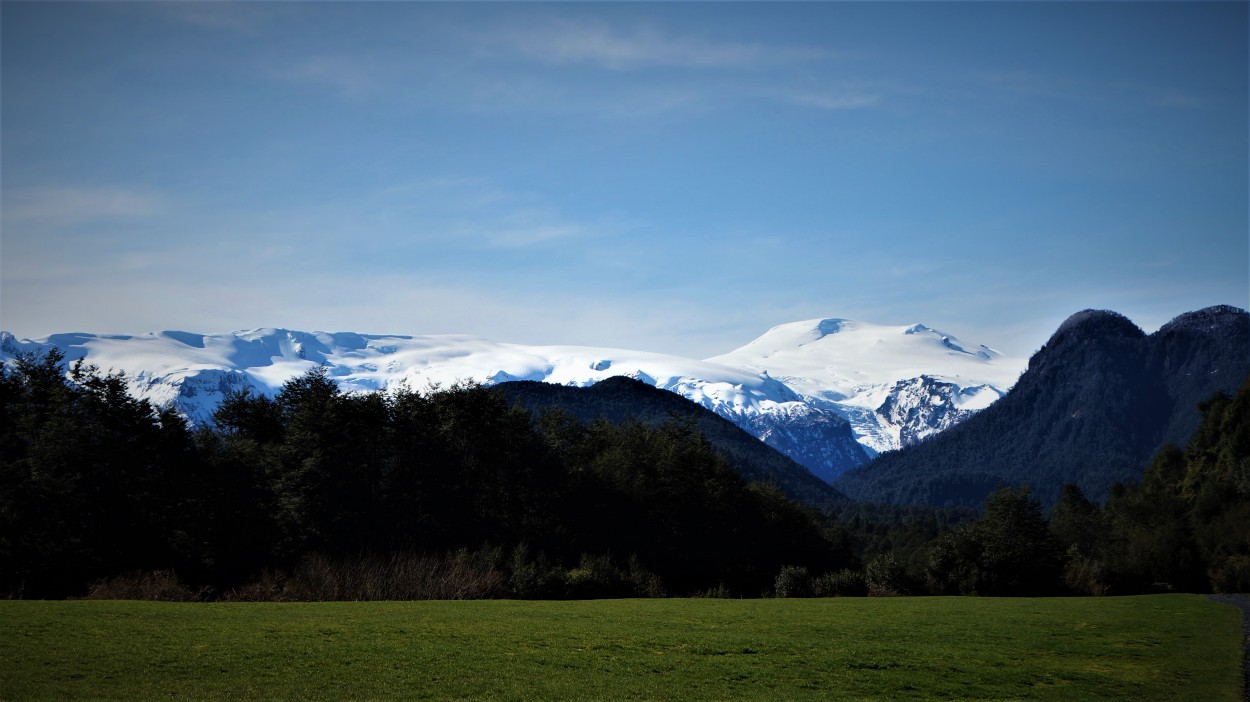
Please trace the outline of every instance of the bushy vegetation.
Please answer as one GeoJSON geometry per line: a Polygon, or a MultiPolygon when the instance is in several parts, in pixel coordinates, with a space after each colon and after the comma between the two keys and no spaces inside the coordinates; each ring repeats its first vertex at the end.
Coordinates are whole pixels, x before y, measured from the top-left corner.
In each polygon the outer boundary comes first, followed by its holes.
{"type": "Polygon", "coordinates": [[[321,367],[289,381],[274,398],[240,392],[225,398],[214,416],[216,428],[191,431],[177,415],[129,396],[125,378],[77,363],[67,375],[57,353],[22,357],[0,369],[0,593],[18,597],[80,596],[89,593],[183,593],[143,580],[160,571],[200,597],[295,599],[356,599],[438,597],[605,597],[695,593],[715,588],[755,597],[770,589],[781,564],[798,563],[821,569],[853,564],[849,554],[831,541],[807,513],[773,487],[743,483],[689,421],[675,419],[651,427],[635,421],[582,423],[555,411],[535,419],[490,389],[467,385],[420,393],[344,394],[321,367]]]}

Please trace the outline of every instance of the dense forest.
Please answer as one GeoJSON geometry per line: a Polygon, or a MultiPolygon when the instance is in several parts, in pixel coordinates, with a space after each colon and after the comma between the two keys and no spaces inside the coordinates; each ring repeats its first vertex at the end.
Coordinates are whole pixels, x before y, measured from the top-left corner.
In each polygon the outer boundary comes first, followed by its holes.
{"type": "Polygon", "coordinates": [[[464,385],[424,393],[344,394],[321,367],[288,382],[274,398],[237,393],[220,404],[213,429],[190,430],[177,415],[129,396],[124,379],[77,363],[67,375],[56,352],[41,357],[23,356],[0,372],[0,592],[26,597],[79,595],[98,580],[131,572],[171,571],[191,587],[224,594],[274,574],[320,570],[314,579],[341,579],[362,568],[384,571],[425,567],[458,572],[476,594],[570,597],[715,591],[757,596],[768,588],[783,563],[826,569],[853,562],[845,546],[826,536],[811,516],[772,485],[744,483],[688,421],[676,419],[651,427],[638,422],[583,424],[558,411],[533,417],[494,391],[464,385]]]}
{"type": "Polygon", "coordinates": [[[214,427],[191,430],[179,416],[129,395],[125,378],[78,363],[66,371],[60,355],[24,356],[0,368],[0,595],[11,597],[154,597],[172,599],[382,599],[484,597],[757,596],[936,594],[1121,594],[1172,589],[1250,590],[1250,386],[1203,401],[1199,426],[1184,449],[1170,445],[1158,453],[1140,482],[1115,484],[1104,505],[1068,484],[1049,515],[1027,488],[1000,487],[979,510],[824,503],[821,510],[794,502],[774,483],[745,481],[729,464],[744,459],[719,452],[690,417],[591,419],[554,408],[534,414],[496,390],[466,385],[422,392],[343,393],[320,367],[289,381],[275,397],[233,394],[217,408],[214,427]]]}
{"type": "Polygon", "coordinates": [[[1068,483],[1048,515],[1026,487],[998,489],[987,498],[980,516],[947,529],[934,528],[933,518],[910,520],[928,527],[917,540],[915,527],[887,526],[885,548],[899,560],[897,588],[934,594],[1127,594],[1176,590],[1238,592],[1250,590],[1250,381],[1248,377],[1234,397],[1219,393],[1199,405],[1200,423],[1184,450],[1170,443],[1158,452],[1140,481],[1112,484],[1106,504],[1089,500],[1079,487],[1068,483]],[[896,545],[888,542],[897,532],[911,537],[896,545]],[[935,535],[927,543],[923,534],[935,535]]]}

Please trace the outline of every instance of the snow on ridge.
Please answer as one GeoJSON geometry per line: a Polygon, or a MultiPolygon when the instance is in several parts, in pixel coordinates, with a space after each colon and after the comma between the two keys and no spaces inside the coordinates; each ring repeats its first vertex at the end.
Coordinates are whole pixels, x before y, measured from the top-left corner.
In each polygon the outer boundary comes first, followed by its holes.
{"type": "Polygon", "coordinates": [[[216,406],[226,394],[242,389],[273,395],[290,379],[320,365],[347,391],[376,391],[403,385],[416,391],[468,381],[489,385],[521,379],[584,387],[613,376],[626,376],[681,395],[729,419],[827,479],[879,452],[896,448],[950,426],[1002,396],[1026,366],[1023,360],[1008,358],[984,345],[965,345],[955,337],[922,324],[883,326],[850,319],[828,318],[781,324],[734,351],[704,361],[643,351],[588,346],[511,344],[463,334],[409,336],[262,328],[219,334],[166,331],[135,335],[58,334],[30,341],[0,331],[0,361],[20,352],[59,348],[69,364],[82,357],[104,371],[125,371],[135,394],[159,405],[172,404],[195,423],[209,422],[216,406]]]}
{"type": "Polygon", "coordinates": [[[658,387],[677,392],[717,412],[756,412],[774,405],[801,401],[798,395],[779,381],[764,375],[708,362],[643,351],[581,346],[536,346],[502,343],[467,335],[400,336],[297,331],[278,328],[262,328],[223,334],[195,334],[187,332],[155,332],[137,335],[63,334],[19,341],[9,335],[0,357],[57,346],[71,362],[83,357],[104,371],[122,371],[132,378],[132,388],[141,396],[169,398],[170,391],[156,393],[154,379],[166,379],[166,385],[181,385],[183,381],[210,372],[243,374],[252,389],[273,394],[288,380],[318,365],[327,366],[330,375],[349,390],[380,390],[402,383],[416,390],[468,381],[491,384],[522,379],[581,386],[619,375],[641,378],[658,387]]]}
{"type": "Polygon", "coordinates": [[[857,440],[873,453],[891,450],[950,426],[1000,398],[1014,384],[1027,365],[1026,360],[1007,357],[987,345],[968,345],[952,335],[920,323],[900,326],[878,325],[851,319],[833,318],[807,320],[778,325],[736,350],[707,360],[766,374],[783,381],[813,405],[835,411],[850,422],[857,440]]]}
{"type": "Polygon", "coordinates": [[[943,376],[960,380],[962,384],[988,384],[1004,389],[1012,386],[1026,365],[1026,360],[1007,357],[986,345],[966,345],[954,336],[919,323],[901,326],[878,325],[855,320],[834,318],[806,320],[776,326],[740,348],[706,360],[737,367],[766,370],[774,377],[785,378],[807,386],[807,392],[796,386],[802,394],[820,394],[827,397],[855,395],[857,388],[893,382],[922,375],[943,376]]]}

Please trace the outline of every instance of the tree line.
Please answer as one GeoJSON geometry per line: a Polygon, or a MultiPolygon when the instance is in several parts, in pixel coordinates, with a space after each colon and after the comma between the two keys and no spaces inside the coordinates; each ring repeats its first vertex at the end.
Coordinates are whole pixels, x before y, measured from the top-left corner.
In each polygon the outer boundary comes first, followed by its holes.
{"type": "Polygon", "coordinates": [[[289,380],[273,398],[246,392],[231,394],[216,409],[213,426],[192,430],[176,413],[131,396],[124,377],[77,362],[67,371],[54,350],[42,356],[22,356],[0,368],[0,594],[24,597],[81,596],[94,585],[134,573],[171,573],[191,590],[213,596],[263,591],[352,594],[350,573],[372,571],[375,582],[354,586],[360,592],[405,588],[378,582],[462,579],[473,596],[566,597],[717,593],[757,596],[767,590],[784,562],[826,568],[853,561],[846,546],[828,536],[811,515],[772,486],[744,483],[688,420],[676,419],[653,427],[637,423],[579,422],[557,410],[535,417],[486,388],[465,384],[426,392],[344,393],[321,367],[289,380]]]}
{"type": "Polygon", "coordinates": [[[291,380],[272,398],[244,391],[228,396],[214,413],[214,426],[191,429],[175,412],[132,397],[125,378],[78,362],[67,370],[56,351],[0,364],[0,597],[143,596],[170,599],[408,599],[412,598],[967,594],[992,595],[1119,594],[1165,590],[1250,590],[1250,387],[1203,402],[1201,425],[1185,448],[1167,447],[1157,455],[1139,483],[1114,485],[1105,505],[1090,500],[1069,484],[1049,515],[1026,489],[1003,487],[980,510],[847,505],[816,510],[791,501],[774,485],[745,482],[687,418],[658,423],[582,421],[560,410],[531,414],[492,389],[466,384],[421,392],[343,393],[321,367],[291,380]]]}

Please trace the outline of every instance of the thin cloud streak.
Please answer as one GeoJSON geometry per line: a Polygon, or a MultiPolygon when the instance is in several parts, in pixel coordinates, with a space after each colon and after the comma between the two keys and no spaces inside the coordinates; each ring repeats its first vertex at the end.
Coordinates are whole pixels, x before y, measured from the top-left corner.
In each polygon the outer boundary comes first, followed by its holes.
{"type": "MultiPolygon", "coordinates": [[[[563,216],[537,195],[504,189],[483,178],[461,177],[444,177],[390,186],[364,198],[329,205],[329,209],[337,211],[333,219],[357,223],[368,217],[381,225],[382,236],[405,241],[419,240],[428,243],[442,243],[480,250],[545,248],[557,244],[566,246],[573,241],[591,238],[592,227],[588,223],[575,221],[563,216]]],[[[601,232],[613,228],[600,222],[594,229],[601,232]]]]}
{"type": "Polygon", "coordinates": [[[698,37],[679,37],[646,27],[626,31],[601,22],[559,21],[545,26],[498,34],[490,44],[495,47],[507,47],[513,55],[552,65],[589,65],[603,69],[622,72],[653,68],[746,69],[828,59],[833,56],[827,51],[813,48],[771,46],[757,43],[718,42],[698,37]]]}
{"type": "Polygon", "coordinates": [[[849,92],[832,92],[822,93],[816,92],[791,94],[788,99],[793,103],[822,110],[837,111],[869,108],[878,106],[882,100],[881,95],[851,91],[849,92]]]}
{"type": "Polygon", "coordinates": [[[789,70],[833,61],[842,57],[829,49],[712,40],[648,27],[623,27],[610,23],[567,20],[468,35],[432,63],[418,48],[393,46],[355,55],[329,54],[308,55],[270,70],[269,76],[284,83],[320,87],[347,101],[371,100],[414,112],[432,109],[485,114],[525,111],[563,115],[591,114],[603,118],[628,121],[662,119],[675,115],[697,116],[739,107],[745,102],[774,102],[829,111],[851,110],[877,106],[883,98],[879,90],[856,87],[813,88],[799,85],[800,77],[789,70]],[[567,68],[586,68],[609,73],[601,80],[570,80],[567,68]]]}
{"type": "MultiPolygon", "coordinates": [[[[19,225],[35,225],[62,227],[106,220],[150,218],[168,211],[172,204],[166,196],[148,190],[106,186],[102,187],[47,187],[5,188],[3,192],[3,220],[7,229],[19,225]]],[[[10,229],[9,236],[16,234],[10,229]]]]}
{"type": "Polygon", "coordinates": [[[394,89],[398,76],[392,74],[394,69],[388,66],[387,62],[346,56],[313,56],[273,71],[272,75],[281,81],[326,86],[345,98],[356,99],[394,89]]]}
{"type": "Polygon", "coordinates": [[[143,9],[154,11],[175,22],[210,30],[228,30],[236,32],[249,32],[258,28],[265,19],[272,5],[263,11],[259,3],[229,2],[219,2],[160,2],[142,3],[143,9]]]}
{"type": "Polygon", "coordinates": [[[1138,81],[1099,81],[1086,78],[1059,76],[1035,71],[995,69],[971,72],[964,77],[968,84],[999,97],[1010,96],[1022,99],[1036,98],[1089,103],[1114,102],[1138,104],[1144,108],[1157,108],[1191,110],[1209,108],[1213,101],[1211,96],[1194,92],[1187,86],[1156,84],[1138,81]]]}

